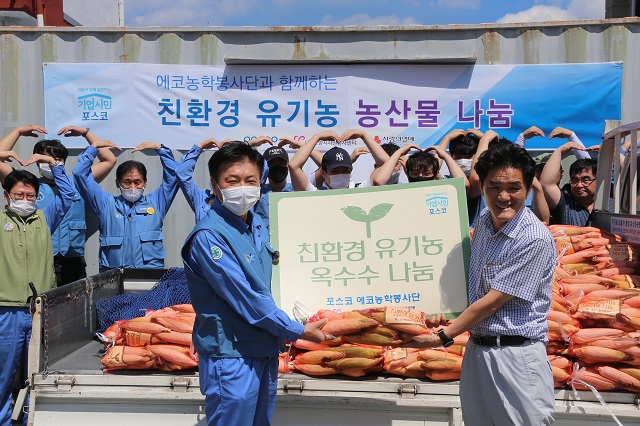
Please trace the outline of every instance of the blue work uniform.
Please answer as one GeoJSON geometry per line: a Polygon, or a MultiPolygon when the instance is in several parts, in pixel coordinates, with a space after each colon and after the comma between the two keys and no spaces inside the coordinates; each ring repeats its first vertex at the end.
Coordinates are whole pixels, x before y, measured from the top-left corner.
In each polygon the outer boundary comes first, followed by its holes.
{"type": "MultiPolygon", "coordinates": [[[[267,183],[265,186],[264,192],[261,197],[261,198],[254,208],[253,211],[258,215],[265,226],[270,230],[269,211],[269,194],[273,192],[271,186],[267,183]]],[[[280,192],[293,192],[294,190],[291,184],[287,183],[280,192]]]]}
{"type": "MultiPolygon", "coordinates": [[[[179,185],[188,203],[194,212],[196,222],[200,221],[209,211],[213,202],[216,198],[215,194],[209,189],[202,189],[197,186],[193,180],[193,175],[197,160],[204,150],[199,146],[194,144],[190,150],[184,154],[176,170],[179,185]]],[[[264,194],[268,185],[266,184],[268,173],[268,166],[265,160],[263,171],[261,178],[261,193],[264,194]]]]}
{"type": "Polygon", "coordinates": [[[215,200],[211,209],[187,238],[182,254],[190,295],[196,314],[193,335],[193,342],[199,357],[200,386],[206,401],[206,412],[209,425],[270,425],[276,398],[278,355],[283,338],[293,341],[297,340],[305,329],[302,325],[291,320],[287,314],[276,306],[271,294],[272,249],[260,218],[249,210],[245,223],[215,200]]]}
{"type": "MultiPolygon", "coordinates": [[[[57,284],[62,285],[86,277],[84,256],[86,239],[85,234],[86,230],[85,207],[84,201],[76,189],[71,176],[67,176],[74,192],[71,206],[59,226],[52,235],[52,241],[57,284]]],[[[55,200],[55,184],[51,184],[40,178],[40,187],[37,199],[37,208],[42,209],[55,200]]]]}
{"type": "Polygon", "coordinates": [[[197,145],[194,145],[188,152],[184,154],[176,170],[176,174],[178,179],[178,183],[189,205],[195,213],[196,223],[205,216],[211,208],[215,195],[209,190],[202,189],[197,186],[193,180],[193,173],[198,159],[204,150],[197,145]]]}
{"type": "Polygon", "coordinates": [[[177,193],[176,162],[170,149],[163,147],[156,149],[163,167],[163,181],[159,188],[147,195],[143,195],[139,200],[132,204],[125,200],[121,195],[115,196],[103,190],[92,176],[91,167],[98,151],[95,147],[88,147],[79,157],[77,165],[73,172],[77,189],[99,219],[100,241],[99,263],[101,272],[117,267],[134,268],[163,268],[165,255],[162,231],[163,221],[177,193]]]}
{"type": "MultiPolygon", "coordinates": [[[[18,303],[15,298],[7,299],[0,298],[0,366],[0,425],[11,425],[11,405],[13,384],[18,365],[22,364],[26,378],[28,345],[30,340],[32,319],[25,299],[18,303]]],[[[59,189],[58,193],[50,203],[24,220],[21,226],[10,221],[1,224],[0,239],[8,232],[19,232],[19,227],[36,229],[34,233],[24,231],[25,238],[32,234],[35,238],[15,246],[18,256],[31,262],[53,262],[52,258],[39,258],[33,255],[33,251],[40,253],[46,251],[51,253],[51,246],[45,250],[42,244],[50,244],[50,234],[56,230],[62,221],[72,201],[74,191],[65,172],[64,166],[51,167],[55,184],[59,189]],[[43,230],[40,222],[43,214],[48,230],[43,230]],[[29,260],[30,252],[34,258],[29,260]],[[38,246],[35,250],[29,248],[38,246]],[[44,236],[42,230],[48,234],[44,236]]],[[[55,279],[53,275],[53,267],[40,264],[33,267],[35,271],[49,270],[51,274],[49,282],[38,282],[32,277],[40,275],[36,272],[31,275],[28,271],[8,275],[4,271],[5,279],[0,286],[23,287],[28,288],[28,282],[32,280],[41,293],[55,287],[55,279]],[[25,275],[24,283],[17,279],[18,275],[25,275]]],[[[17,253],[6,253],[0,252],[2,265],[8,263],[7,256],[13,256],[17,253]]],[[[0,287],[0,294],[6,294],[0,287]]],[[[20,265],[16,265],[17,268],[25,268],[20,265]]]]}

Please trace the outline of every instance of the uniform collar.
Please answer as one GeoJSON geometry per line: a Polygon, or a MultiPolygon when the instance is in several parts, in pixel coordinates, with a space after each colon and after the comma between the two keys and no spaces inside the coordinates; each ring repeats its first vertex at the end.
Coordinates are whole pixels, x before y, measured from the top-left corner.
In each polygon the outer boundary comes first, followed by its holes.
{"type": "Polygon", "coordinates": [[[247,214],[247,222],[243,221],[221,204],[217,197],[212,204],[212,209],[228,223],[243,233],[247,232],[250,226],[254,221],[254,217],[253,213],[250,209],[247,214]]]}

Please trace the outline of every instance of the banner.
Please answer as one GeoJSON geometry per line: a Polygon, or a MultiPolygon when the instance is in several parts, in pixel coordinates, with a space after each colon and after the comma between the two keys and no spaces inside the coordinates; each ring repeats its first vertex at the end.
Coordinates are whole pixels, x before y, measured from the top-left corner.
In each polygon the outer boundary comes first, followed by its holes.
{"type": "MultiPolygon", "coordinates": [[[[45,63],[44,68],[45,125],[51,133],[67,125],[89,126],[99,138],[110,139],[122,147],[133,147],[142,141],[156,141],[177,149],[188,149],[194,144],[209,138],[247,140],[264,134],[276,142],[283,136],[304,140],[320,131],[331,129],[340,134],[351,128],[364,128],[379,142],[416,143],[424,147],[436,144],[452,128],[492,130],[511,140],[531,125],[537,125],[548,135],[553,128],[560,126],[574,130],[587,146],[600,143],[604,119],[621,119],[622,63],[535,65],[434,65],[414,64],[286,65],[243,65],[221,66],[155,64],[69,64],[45,63]]],[[[528,149],[554,149],[566,140],[536,137],[527,142],[528,149]]],[[[79,137],[64,140],[69,147],[84,147],[86,142],[79,137]]],[[[345,144],[348,150],[362,145],[361,140],[345,144]]],[[[329,143],[318,147],[322,151],[330,148],[329,143]]]]}
{"type": "Polygon", "coordinates": [[[411,307],[431,314],[444,313],[453,318],[465,309],[468,303],[467,287],[470,246],[464,182],[460,178],[410,184],[340,190],[270,194],[271,245],[280,253],[279,262],[273,269],[272,292],[278,305],[290,315],[295,305],[300,304],[313,313],[320,309],[349,310],[380,306],[411,307]]]}

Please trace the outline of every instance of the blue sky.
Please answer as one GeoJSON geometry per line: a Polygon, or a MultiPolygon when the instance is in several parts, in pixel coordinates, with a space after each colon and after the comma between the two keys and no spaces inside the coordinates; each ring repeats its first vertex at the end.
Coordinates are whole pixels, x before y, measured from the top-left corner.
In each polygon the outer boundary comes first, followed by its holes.
{"type": "Polygon", "coordinates": [[[551,21],[583,19],[603,19],[605,12],[605,0],[127,0],[125,4],[125,23],[129,26],[334,26],[357,25],[366,26],[389,25],[432,25],[551,21]]]}

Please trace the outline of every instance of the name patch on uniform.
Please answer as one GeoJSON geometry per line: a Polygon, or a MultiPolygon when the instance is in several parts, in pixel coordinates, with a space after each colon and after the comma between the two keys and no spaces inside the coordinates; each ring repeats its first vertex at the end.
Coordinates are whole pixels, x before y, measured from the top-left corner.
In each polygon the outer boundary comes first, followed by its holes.
{"type": "Polygon", "coordinates": [[[222,256],[222,252],[221,248],[217,246],[214,246],[210,248],[211,255],[214,261],[215,260],[219,260],[222,256]]]}
{"type": "Polygon", "coordinates": [[[14,224],[12,223],[6,223],[4,226],[4,230],[7,231],[12,231],[14,228],[14,224]]]}

